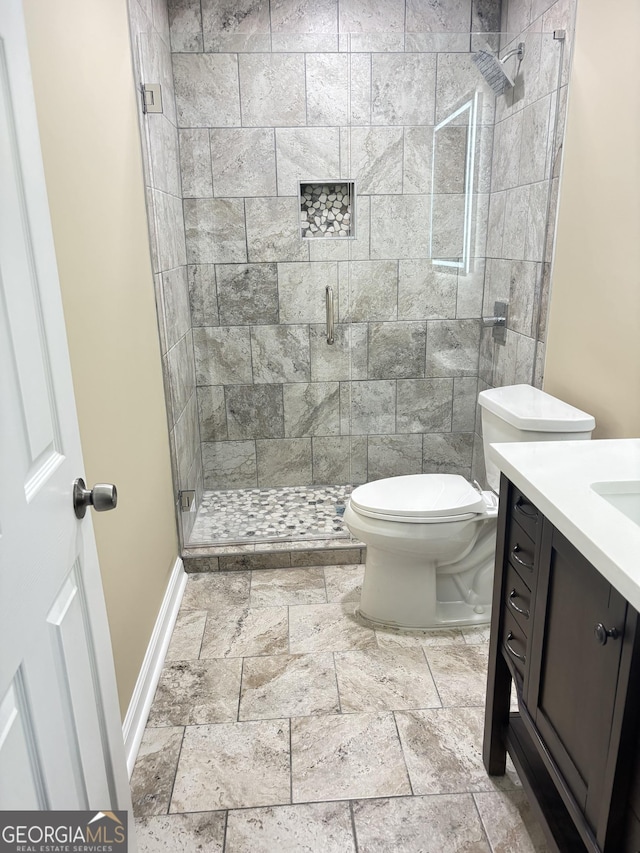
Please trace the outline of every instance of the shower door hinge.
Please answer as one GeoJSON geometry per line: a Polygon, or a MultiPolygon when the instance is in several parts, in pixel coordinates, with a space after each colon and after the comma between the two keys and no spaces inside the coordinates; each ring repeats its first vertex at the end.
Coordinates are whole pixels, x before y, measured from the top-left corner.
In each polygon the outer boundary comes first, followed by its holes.
{"type": "Polygon", "coordinates": [[[179,505],[181,512],[189,512],[193,503],[195,499],[195,490],[180,490],[178,493],[179,505]]]}
{"type": "Polygon", "coordinates": [[[563,29],[553,30],[553,36],[554,40],[565,40],[566,38],[566,31],[563,29]]]}
{"type": "Polygon", "coordinates": [[[142,84],[141,89],[142,95],[143,113],[163,113],[161,85],[159,84],[142,84]]]}

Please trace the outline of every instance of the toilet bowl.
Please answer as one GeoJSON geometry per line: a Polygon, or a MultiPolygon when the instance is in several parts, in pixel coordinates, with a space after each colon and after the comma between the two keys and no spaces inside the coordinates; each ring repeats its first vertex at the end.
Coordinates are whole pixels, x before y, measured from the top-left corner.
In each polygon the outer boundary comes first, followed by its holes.
{"type": "Polygon", "coordinates": [[[358,615],[372,624],[408,630],[450,627],[488,623],[490,619],[498,506],[499,472],[491,458],[491,442],[589,439],[595,424],[593,417],[531,386],[519,385],[486,390],[479,395],[482,417],[484,450],[489,490],[484,491],[461,476],[452,474],[416,474],[386,478],[359,486],[352,493],[345,510],[344,520],[351,533],[367,545],[364,580],[358,615]]]}

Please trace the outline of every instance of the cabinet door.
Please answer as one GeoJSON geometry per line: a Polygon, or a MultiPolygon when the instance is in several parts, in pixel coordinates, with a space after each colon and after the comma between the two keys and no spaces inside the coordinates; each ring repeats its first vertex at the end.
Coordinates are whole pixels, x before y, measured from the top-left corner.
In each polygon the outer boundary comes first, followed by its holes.
{"type": "Polygon", "coordinates": [[[543,527],[534,620],[528,704],[538,730],[549,753],[590,826],[596,831],[605,786],[604,779],[615,704],[627,606],[626,602],[577,550],[545,520],[543,527]],[[593,630],[600,622],[607,629],[615,629],[617,637],[609,637],[603,646],[593,630]]]}

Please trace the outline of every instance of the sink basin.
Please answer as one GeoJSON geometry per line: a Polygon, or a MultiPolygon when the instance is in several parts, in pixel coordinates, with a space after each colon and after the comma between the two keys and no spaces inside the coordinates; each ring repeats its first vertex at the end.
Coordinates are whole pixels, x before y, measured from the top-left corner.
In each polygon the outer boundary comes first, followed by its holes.
{"type": "Polygon", "coordinates": [[[591,483],[591,489],[635,523],[640,526],[640,480],[623,480],[621,481],[610,481],[591,483]]]}

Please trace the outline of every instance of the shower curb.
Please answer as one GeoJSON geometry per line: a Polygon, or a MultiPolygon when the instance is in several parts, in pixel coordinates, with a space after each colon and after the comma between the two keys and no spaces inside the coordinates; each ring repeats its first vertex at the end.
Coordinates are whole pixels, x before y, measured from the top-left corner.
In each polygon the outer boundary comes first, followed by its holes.
{"type": "Polygon", "coordinates": [[[321,547],[301,549],[297,543],[275,543],[271,550],[267,544],[261,546],[249,545],[243,546],[191,548],[185,550],[182,557],[186,573],[251,570],[352,564],[365,563],[366,547],[356,544],[342,542],[333,546],[323,542],[321,547]]]}

